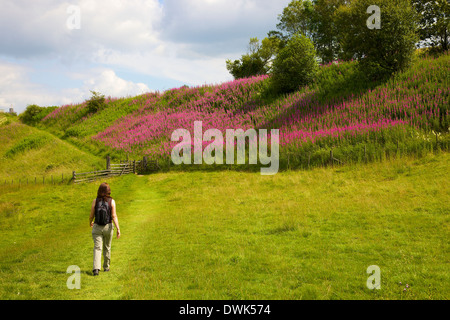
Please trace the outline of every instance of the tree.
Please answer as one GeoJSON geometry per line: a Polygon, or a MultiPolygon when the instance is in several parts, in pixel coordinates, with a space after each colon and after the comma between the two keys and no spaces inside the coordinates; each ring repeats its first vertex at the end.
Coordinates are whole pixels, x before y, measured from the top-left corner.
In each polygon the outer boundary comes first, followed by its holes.
{"type": "Polygon", "coordinates": [[[283,13],[279,15],[277,27],[285,39],[289,39],[294,33],[300,33],[306,36],[312,40],[319,56],[324,63],[333,61],[337,58],[341,50],[337,35],[338,31],[335,19],[335,13],[337,9],[348,1],[342,0],[293,0],[283,11],[283,13]]]}
{"type": "Polygon", "coordinates": [[[240,60],[233,61],[229,60],[226,61],[226,65],[227,69],[234,78],[237,79],[245,78],[266,73],[264,66],[259,58],[254,56],[243,55],[240,60]]]}
{"type": "Polygon", "coordinates": [[[57,108],[56,106],[48,107],[41,107],[37,105],[33,104],[32,105],[28,105],[25,111],[21,114],[20,113],[19,119],[24,123],[30,125],[34,125],[38,123],[46,116],[57,108]]]}
{"type": "Polygon", "coordinates": [[[44,108],[34,104],[30,105],[28,105],[25,111],[21,114],[20,114],[19,118],[23,123],[31,125],[36,123],[37,121],[37,116],[41,113],[44,108]]]}
{"type": "Polygon", "coordinates": [[[281,45],[281,40],[276,37],[266,37],[261,42],[256,38],[251,38],[248,47],[247,54],[242,55],[240,60],[231,61],[227,59],[226,64],[227,70],[232,74],[235,79],[245,78],[258,75],[266,74],[270,72],[273,59],[276,55],[281,45]]]}
{"type": "Polygon", "coordinates": [[[313,27],[313,13],[314,11],[312,2],[309,0],[292,0],[288,6],[284,8],[283,13],[278,16],[279,23],[277,24],[277,28],[288,38],[292,37],[295,34],[299,33],[304,35],[311,39],[312,39],[313,27]]]}
{"type": "Polygon", "coordinates": [[[357,58],[360,62],[360,66],[364,72],[376,77],[391,74],[408,66],[412,60],[418,38],[416,31],[417,15],[409,0],[399,0],[395,1],[387,0],[354,0],[349,5],[340,7],[337,13],[339,24],[342,31],[340,34],[340,41],[345,55],[357,58]],[[370,5],[375,5],[380,8],[381,18],[381,29],[369,29],[367,25],[367,21],[371,15],[366,12],[370,5]]]}
{"type": "Polygon", "coordinates": [[[91,98],[88,100],[87,101],[87,107],[88,113],[95,113],[105,107],[105,96],[100,94],[100,93],[94,91],[90,91],[92,94],[91,98]]]}
{"type": "Polygon", "coordinates": [[[261,46],[258,52],[259,55],[267,68],[267,73],[270,73],[271,71],[272,64],[274,59],[280,50],[285,46],[285,42],[281,39],[277,37],[268,35],[268,37],[264,38],[261,43],[261,46]]]}
{"type": "Polygon", "coordinates": [[[346,1],[344,0],[315,0],[313,4],[312,25],[312,39],[315,45],[316,50],[322,61],[322,63],[327,63],[336,60],[341,54],[341,47],[338,38],[339,31],[335,14],[340,6],[345,5],[346,1]]]}
{"type": "Polygon", "coordinates": [[[436,0],[432,1],[426,0],[413,0],[412,2],[414,7],[419,15],[419,27],[418,32],[420,39],[424,44],[435,48],[438,47],[444,52],[449,50],[450,34],[450,3],[446,0],[436,0]]]}
{"type": "Polygon", "coordinates": [[[272,85],[276,92],[281,93],[288,93],[296,90],[301,86],[307,85],[313,81],[318,68],[318,64],[316,60],[316,52],[313,44],[310,39],[303,35],[298,33],[293,35],[282,50],[278,54],[273,63],[272,85]]]}

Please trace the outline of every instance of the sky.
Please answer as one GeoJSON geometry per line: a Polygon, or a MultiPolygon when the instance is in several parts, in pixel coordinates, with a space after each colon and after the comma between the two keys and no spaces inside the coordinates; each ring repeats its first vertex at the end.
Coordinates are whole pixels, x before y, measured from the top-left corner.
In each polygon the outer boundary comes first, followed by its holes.
{"type": "Polygon", "coordinates": [[[232,80],[224,62],[228,59],[237,59],[246,52],[249,39],[253,37],[264,38],[270,30],[275,30],[279,15],[291,0],[107,0],[78,0],[71,1],[49,0],[0,0],[0,108],[5,109],[12,107],[20,114],[28,105],[55,106],[82,102],[91,96],[90,90],[112,97],[127,97],[153,91],[161,91],[186,85],[193,86],[207,84],[216,84],[232,80]]]}

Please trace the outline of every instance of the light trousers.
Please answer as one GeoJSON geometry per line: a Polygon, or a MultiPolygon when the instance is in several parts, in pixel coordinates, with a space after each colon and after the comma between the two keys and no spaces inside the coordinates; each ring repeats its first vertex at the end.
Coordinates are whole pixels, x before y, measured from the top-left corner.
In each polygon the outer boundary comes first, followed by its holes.
{"type": "Polygon", "coordinates": [[[110,266],[111,252],[111,246],[113,235],[114,228],[112,223],[103,226],[99,226],[101,225],[94,224],[92,230],[92,235],[94,243],[94,249],[93,270],[101,270],[101,263],[102,249],[103,251],[103,259],[104,257],[103,268],[108,270],[110,266]]]}

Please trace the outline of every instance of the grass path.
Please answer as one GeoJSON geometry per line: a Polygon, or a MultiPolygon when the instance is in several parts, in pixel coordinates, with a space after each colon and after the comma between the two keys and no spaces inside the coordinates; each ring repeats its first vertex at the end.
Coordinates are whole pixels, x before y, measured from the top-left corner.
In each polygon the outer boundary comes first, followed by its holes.
{"type": "Polygon", "coordinates": [[[32,187],[15,190],[0,189],[0,299],[446,299],[449,295],[448,283],[450,190],[448,185],[450,154],[442,154],[418,160],[405,159],[362,166],[280,173],[272,177],[264,177],[256,173],[224,171],[216,172],[165,173],[142,177],[130,176],[110,180],[113,196],[117,200],[122,239],[113,239],[111,272],[92,277],[92,240],[88,223],[89,207],[98,184],[59,186],[54,188],[32,187]],[[370,264],[381,267],[382,290],[371,291],[366,288],[367,268],[370,264]],[[68,290],[66,268],[77,264],[81,269],[81,290],[68,290]],[[407,282],[411,288],[403,292],[407,282]]]}
{"type": "MultiPolygon", "coordinates": [[[[60,215],[61,211],[68,210],[67,217],[53,220],[39,214],[27,223],[23,217],[19,226],[9,225],[10,232],[6,231],[12,241],[0,241],[0,297],[16,299],[22,298],[31,299],[121,299],[124,285],[119,276],[127,273],[130,264],[142,253],[141,246],[140,231],[152,217],[153,207],[158,205],[158,195],[147,188],[144,178],[127,177],[111,181],[117,202],[127,204],[121,207],[118,203],[119,218],[123,235],[119,241],[114,237],[112,247],[112,273],[101,273],[101,277],[92,278],[92,239],[88,225],[89,201],[95,193],[96,185],[74,186],[63,186],[59,192],[74,192],[65,196],[69,202],[77,201],[76,197],[81,195],[78,204],[71,209],[69,204],[60,205],[60,212],[50,216],[60,215]],[[83,290],[67,290],[66,281],[70,275],[65,272],[70,265],[77,265],[82,269],[81,280],[83,290]],[[141,208],[145,204],[146,209],[141,208]],[[30,228],[31,223],[34,227],[30,228]]],[[[41,202],[40,196],[36,196],[21,204],[28,215],[32,216],[32,201],[41,202]]],[[[47,198],[49,194],[43,193],[42,197],[47,198]]]]}

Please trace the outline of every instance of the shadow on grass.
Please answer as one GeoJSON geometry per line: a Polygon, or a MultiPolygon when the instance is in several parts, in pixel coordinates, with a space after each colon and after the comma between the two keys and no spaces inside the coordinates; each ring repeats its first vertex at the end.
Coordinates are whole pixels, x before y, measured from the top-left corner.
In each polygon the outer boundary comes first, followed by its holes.
{"type": "MultiPolygon", "coordinates": [[[[63,274],[70,276],[71,275],[75,273],[71,272],[73,273],[67,273],[67,271],[57,270],[48,270],[45,272],[49,273],[62,275],[63,274]]],[[[80,273],[81,274],[90,275],[88,276],[93,276],[93,274],[92,270],[85,271],[81,270],[80,273]]]]}

